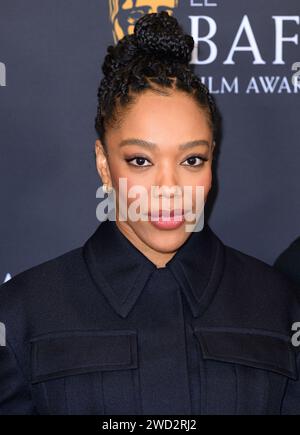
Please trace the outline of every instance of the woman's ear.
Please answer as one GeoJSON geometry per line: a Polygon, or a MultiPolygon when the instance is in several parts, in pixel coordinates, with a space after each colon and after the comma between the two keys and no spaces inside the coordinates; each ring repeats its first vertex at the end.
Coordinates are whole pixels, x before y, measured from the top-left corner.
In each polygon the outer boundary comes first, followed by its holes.
{"type": "Polygon", "coordinates": [[[96,164],[97,170],[101,178],[103,184],[108,184],[106,185],[111,186],[111,180],[108,162],[107,157],[107,153],[100,140],[98,138],[95,142],[95,152],[96,164]]]}

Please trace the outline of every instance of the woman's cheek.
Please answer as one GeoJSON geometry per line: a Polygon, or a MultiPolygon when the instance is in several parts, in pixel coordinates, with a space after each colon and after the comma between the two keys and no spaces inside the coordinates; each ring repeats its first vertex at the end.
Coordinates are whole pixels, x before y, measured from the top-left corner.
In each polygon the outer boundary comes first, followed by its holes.
{"type": "Polygon", "coordinates": [[[146,175],[143,180],[133,177],[127,176],[123,178],[127,179],[124,183],[124,180],[119,193],[121,199],[127,202],[128,207],[135,202],[135,204],[140,203],[143,205],[143,210],[149,211],[148,210],[150,206],[151,196],[151,183],[150,185],[146,175]]]}
{"type": "Polygon", "coordinates": [[[207,172],[203,174],[197,182],[195,188],[195,194],[196,196],[197,187],[202,187],[204,191],[204,202],[206,201],[208,194],[211,188],[212,182],[212,174],[211,170],[207,170],[207,172]]]}

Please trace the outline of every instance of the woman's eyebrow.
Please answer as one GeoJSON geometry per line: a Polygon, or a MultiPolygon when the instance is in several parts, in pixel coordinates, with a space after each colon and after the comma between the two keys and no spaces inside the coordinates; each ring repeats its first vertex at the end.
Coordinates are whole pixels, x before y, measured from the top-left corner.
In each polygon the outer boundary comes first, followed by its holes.
{"type": "MultiPolygon", "coordinates": [[[[136,138],[129,138],[121,141],[119,145],[120,147],[128,145],[136,145],[147,148],[153,149],[158,147],[158,145],[152,142],[136,138]]],[[[179,150],[183,150],[197,146],[202,145],[209,147],[209,142],[206,140],[199,139],[201,140],[195,140],[184,143],[179,145],[179,150]]]]}

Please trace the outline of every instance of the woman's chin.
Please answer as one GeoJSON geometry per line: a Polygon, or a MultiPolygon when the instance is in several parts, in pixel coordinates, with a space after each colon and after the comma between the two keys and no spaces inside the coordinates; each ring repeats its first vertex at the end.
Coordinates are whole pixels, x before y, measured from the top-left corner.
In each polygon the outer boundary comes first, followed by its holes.
{"type": "Polygon", "coordinates": [[[189,236],[191,234],[185,230],[185,226],[181,225],[173,228],[164,228],[160,226],[153,225],[153,222],[148,222],[147,225],[143,225],[143,227],[135,230],[137,230],[136,232],[143,241],[150,247],[156,251],[163,253],[169,253],[177,251],[189,236]]]}

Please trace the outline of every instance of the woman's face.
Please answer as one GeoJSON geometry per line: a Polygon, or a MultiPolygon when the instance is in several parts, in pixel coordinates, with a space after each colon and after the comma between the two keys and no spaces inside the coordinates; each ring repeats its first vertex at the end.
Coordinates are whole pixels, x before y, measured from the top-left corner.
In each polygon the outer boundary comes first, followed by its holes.
{"type": "Polygon", "coordinates": [[[136,103],[123,116],[121,125],[117,128],[110,128],[106,135],[108,156],[104,155],[100,140],[96,141],[96,156],[98,170],[103,182],[114,188],[116,195],[116,217],[119,228],[131,238],[155,253],[175,253],[191,234],[186,228],[187,221],[178,222],[174,225],[168,223],[164,226],[157,224],[157,219],[147,215],[154,209],[153,215],[162,210],[184,210],[185,202],[189,210],[195,212],[201,203],[196,203],[201,197],[201,185],[203,189],[203,198],[205,203],[212,181],[212,157],[214,144],[211,130],[205,113],[190,96],[180,91],[173,91],[170,96],[161,96],[148,90],[137,97],[136,103]],[[139,198],[144,206],[135,211],[142,212],[145,220],[131,219],[132,206],[139,198]],[[128,213],[125,221],[119,220],[120,205],[119,194],[128,213]],[[137,186],[138,191],[147,192],[148,195],[128,197],[128,192],[137,186]],[[127,190],[120,192],[119,183],[120,178],[126,179],[127,190]]]}

